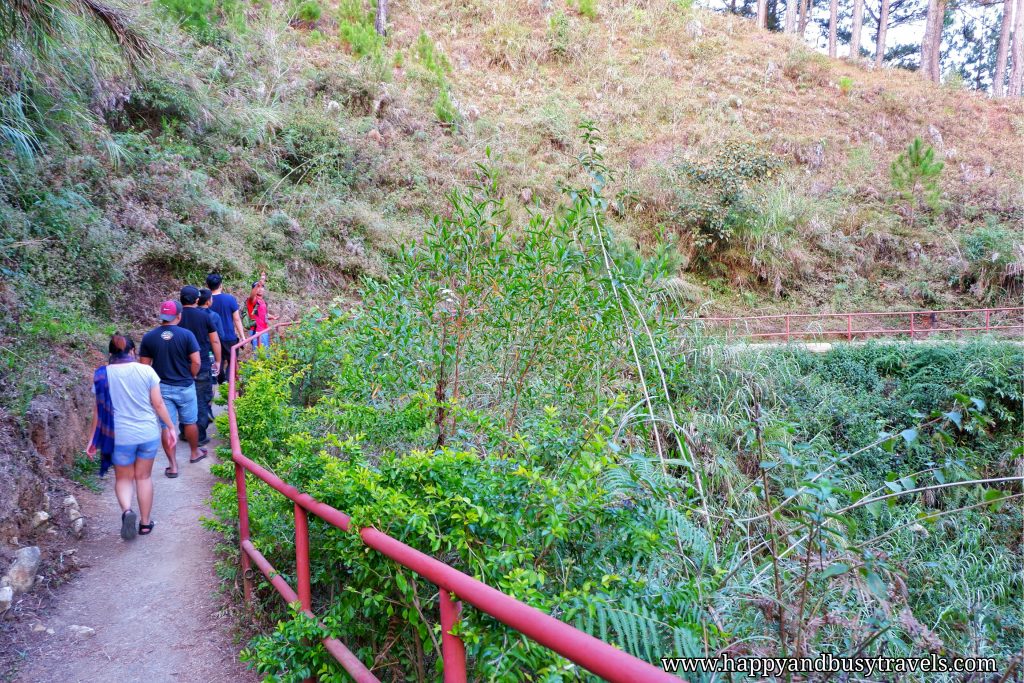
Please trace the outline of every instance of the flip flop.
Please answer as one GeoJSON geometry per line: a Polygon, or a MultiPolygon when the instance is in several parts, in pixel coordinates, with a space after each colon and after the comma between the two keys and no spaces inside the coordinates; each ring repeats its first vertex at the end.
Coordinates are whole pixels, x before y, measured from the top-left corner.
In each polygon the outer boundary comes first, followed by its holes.
{"type": "Polygon", "coordinates": [[[168,478],[176,478],[180,475],[179,474],[178,472],[171,472],[171,468],[167,467],[166,469],[165,467],[165,476],[168,478]]]}
{"type": "Polygon", "coordinates": [[[198,458],[194,459],[190,459],[189,462],[193,464],[198,462],[204,459],[208,456],[208,450],[204,448],[198,449],[201,454],[198,458]]]}
{"type": "Polygon", "coordinates": [[[138,528],[138,535],[148,535],[152,532],[155,525],[155,521],[151,520],[150,524],[142,524],[140,521],[138,528]]]}
{"type": "Polygon", "coordinates": [[[122,512],[122,518],[121,537],[125,540],[132,540],[136,535],[136,531],[135,526],[137,519],[136,513],[130,509],[122,512]]]}

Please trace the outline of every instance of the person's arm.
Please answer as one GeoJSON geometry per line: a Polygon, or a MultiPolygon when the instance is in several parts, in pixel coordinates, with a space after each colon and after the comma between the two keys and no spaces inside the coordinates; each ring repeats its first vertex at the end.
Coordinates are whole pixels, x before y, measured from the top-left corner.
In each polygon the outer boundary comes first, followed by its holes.
{"type": "Polygon", "coordinates": [[[92,425],[89,431],[89,441],[85,450],[86,453],[91,460],[93,458],[97,450],[93,440],[95,434],[98,426],[98,407],[94,399],[93,404],[94,409],[93,414],[92,425]]]}
{"type": "Polygon", "coordinates": [[[201,366],[201,361],[200,354],[197,350],[196,352],[192,352],[189,356],[191,364],[191,373],[194,378],[197,377],[201,366]]]}
{"type": "Polygon", "coordinates": [[[161,424],[161,430],[167,430],[168,434],[167,438],[169,446],[173,449],[176,444],[177,438],[176,434],[177,430],[171,425],[171,419],[159,389],[159,384],[157,383],[150,388],[150,400],[161,424]]]}
{"type": "Polygon", "coordinates": [[[148,366],[152,366],[153,362],[153,357],[146,355],[149,350],[146,344],[143,342],[139,348],[138,357],[138,361],[143,364],[148,366]]]}
{"type": "Polygon", "coordinates": [[[244,339],[245,337],[244,328],[242,324],[240,315],[238,310],[233,311],[233,322],[236,332],[238,339],[244,339]]]}
{"type": "Polygon", "coordinates": [[[215,330],[211,330],[208,335],[214,355],[215,364],[219,366],[222,360],[222,349],[220,339],[216,331],[215,330]]]}

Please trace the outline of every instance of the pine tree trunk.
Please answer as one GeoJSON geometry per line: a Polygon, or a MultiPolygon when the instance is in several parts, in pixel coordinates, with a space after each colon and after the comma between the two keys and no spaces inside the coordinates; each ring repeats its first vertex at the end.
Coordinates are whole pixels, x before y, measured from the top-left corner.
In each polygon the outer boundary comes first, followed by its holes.
{"type": "Polygon", "coordinates": [[[881,5],[876,40],[875,67],[882,68],[886,47],[886,37],[889,19],[890,0],[881,0],[881,5]]]}
{"type": "Polygon", "coordinates": [[[767,0],[758,0],[757,7],[757,27],[763,29],[767,28],[767,0]]]}
{"type": "Polygon", "coordinates": [[[829,29],[828,52],[829,56],[833,58],[837,56],[837,31],[838,9],[838,0],[830,0],[830,14],[829,29]]]}
{"type": "Polygon", "coordinates": [[[1013,97],[1020,97],[1022,93],[1022,84],[1024,84],[1024,0],[1017,0],[1016,7],[1013,36],[1012,69],[1010,84],[1009,95],[1013,97]]]}
{"type": "Polygon", "coordinates": [[[940,63],[942,38],[944,30],[944,20],[947,4],[947,0],[937,0],[935,28],[933,38],[933,46],[931,52],[932,65],[931,67],[932,79],[935,83],[939,83],[941,79],[941,67],[940,63]]]}
{"type": "Polygon", "coordinates": [[[809,21],[810,7],[810,0],[802,0],[801,5],[801,9],[799,21],[798,32],[802,39],[805,35],[806,27],[809,21]]]}
{"type": "Polygon", "coordinates": [[[946,0],[929,0],[925,33],[921,45],[920,68],[921,74],[926,78],[934,82],[939,82],[941,73],[939,64],[946,0]]]}
{"type": "Polygon", "coordinates": [[[919,64],[919,71],[922,76],[931,80],[931,49],[933,42],[934,24],[936,0],[929,0],[926,18],[925,32],[921,44],[919,64]]]}
{"type": "Polygon", "coordinates": [[[1009,49],[1009,41],[1014,12],[1014,0],[1004,0],[1000,34],[997,51],[995,69],[993,77],[993,96],[998,99],[1005,95],[1005,83],[1006,71],[1009,49]]]}
{"type": "Polygon", "coordinates": [[[387,28],[387,6],[388,0],[377,0],[377,8],[374,26],[377,34],[385,37],[387,28]]]}
{"type": "Polygon", "coordinates": [[[785,20],[784,31],[788,34],[794,33],[796,28],[798,9],[801,0],[786,0],[785,20]]]}
{"type": "Polygon", "coordinates": [[[854,0],[851,37],[850,53],[850,58],[854,60],[858,60],[860,56],[861,34],[863,22],[864,8],[864,0],[854,0]]]}

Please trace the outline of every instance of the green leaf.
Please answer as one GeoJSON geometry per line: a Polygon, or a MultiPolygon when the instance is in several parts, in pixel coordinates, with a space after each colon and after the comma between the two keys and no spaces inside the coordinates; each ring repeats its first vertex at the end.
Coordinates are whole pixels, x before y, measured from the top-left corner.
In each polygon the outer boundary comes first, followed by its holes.
{"type": "Polygon", "coordinates": [[[888,597],[888,592],[886,584],[876,572],[868,572],[865,578],[869,589],[879,600],[886,600],[888,597]]]}
{"type": "Polygon", "coordinates": [[[826,579],[846,573],[850,570],[850,566],[843,563],[834,563],[819,574],[819,578],[826,579]]]}

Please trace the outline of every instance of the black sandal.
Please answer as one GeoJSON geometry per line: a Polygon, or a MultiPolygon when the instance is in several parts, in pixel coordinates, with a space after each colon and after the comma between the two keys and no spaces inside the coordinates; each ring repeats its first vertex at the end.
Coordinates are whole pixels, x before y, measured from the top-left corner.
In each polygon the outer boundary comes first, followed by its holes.
{"type": "Polygon", "coordinates": [[[155,525],[155,522],[151,520],[150,524],[145,524],[139,523],[138,532],[139,535],[147,535],[151,533],[155,525]]]}
{"type": "Polygon", "coordinates": [[[135,512],[130,509],[122,512],[122,518],[121,537],[125,540],[131,540],[136,536],[135,524],[137,517],[135,512]]]}

